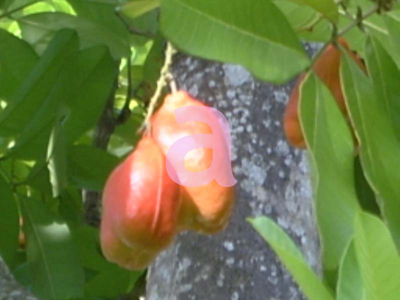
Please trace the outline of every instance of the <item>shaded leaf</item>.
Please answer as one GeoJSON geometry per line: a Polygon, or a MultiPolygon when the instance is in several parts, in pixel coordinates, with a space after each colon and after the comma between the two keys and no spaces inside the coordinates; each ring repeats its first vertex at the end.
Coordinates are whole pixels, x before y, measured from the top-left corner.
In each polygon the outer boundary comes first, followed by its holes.
{"type": "Polygon", "coordinates": [[[26,16],[18,19],[22,32],[23,37],[31,44],[35,45],[40,50],[46,46],[49,38],[57,31],[63,28],[68,28],[76,30],[79,36],[82,48],[84,48],[101,45],[105,45],[108,47],[115,58],[125,57],[128,55],[129,45],[129,41],[111,31],[105,26],[94,22],[88,19],[59,12],[53,12],[51,13],[39,13],[26,16]]]}
{"type": "Polygon", "coordinates": [[[6,100],[8,101],[13,99],[11,97],[22,82],[29,74],[37,62],[38,61],[38,57],[31,46],[26,42],[20,39],[4,30],[0,30],[0,99],[6,100]]]}
{"type": "Polygon", "coordinates": [[[64,222],[55,217],[53,213],[45,206],[43,202],[35,198],[22,198],[21,201],[25,223],[25,230],[27,238],[27,249],[29,268],[31,274],[32,286],[33,292],[38,296],[45,299],[64,299],[83,296],[83,291],[84,277],[83,270],[79,263],[78,250],[72,239],[70,230],[64,222]]]}
{"type": "Polygon", "coordinates": [[[60,31],[54,38],[49,46],[38,62],[33,70],[20,87],[15,95],[15,100],[8,105],[4,111],[0,115],[0,133],[6,135],[14,135],[22,131],[31,119],[34,114],[39,108],[56,81],[59,72],[65,59],[78,48],[78,40],[75,32],[70,30],[65,29],[60,31]]]}
{"type": "Polygon", "coordinates": [[[101,191],[110,173],[117,165],[120,161],[115,157],[101,149],[90,146],[82,145],[76,145],[68,148],[68,172],[71,182],[82,188],[101,191]]]}
{"type": "Polygon", "coordinates": [[[0,255],[7,264],[11,267],[15,267],[17,256],[18,241],[19,227],[19,215],[18,210],[17,203],[14,197],[12,189],[10,185],[4,178],[0,173],[0,210],[1,214],[0,221],[0,230],[1,234],[0,243],[0,255]]]}

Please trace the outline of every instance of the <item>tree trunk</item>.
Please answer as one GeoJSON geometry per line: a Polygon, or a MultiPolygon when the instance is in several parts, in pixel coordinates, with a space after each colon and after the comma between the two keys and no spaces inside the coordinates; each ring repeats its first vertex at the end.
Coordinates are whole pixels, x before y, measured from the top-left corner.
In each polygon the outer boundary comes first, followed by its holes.
{"type": "Polygon", "coordinates": [[[303,252],[309,263],[315,270],[319,270],[319,243],[312,210],[312,191],[309,180],[308,163],[304,152],[290,148],[284,137],[282,129],[282,116],[291,86],[275,86],[255,80],[247,71],[238,66],[210,62],[178,54],[173,65],[173,74],[179,88],[183,89],[221,111],[227,117],[231,128],[233,173],[238,182],[236,186],[236,207],[229,226],[224,232],[213,236],[206,236],[188,232],[180,234],[173,245],[160,255],[149,271],[146,300],[221,299],[281,300],[304,299],[296,284],[269,247],[247,222],[245,218],[265,215],[271,217],[288,232],[303,252]]]}

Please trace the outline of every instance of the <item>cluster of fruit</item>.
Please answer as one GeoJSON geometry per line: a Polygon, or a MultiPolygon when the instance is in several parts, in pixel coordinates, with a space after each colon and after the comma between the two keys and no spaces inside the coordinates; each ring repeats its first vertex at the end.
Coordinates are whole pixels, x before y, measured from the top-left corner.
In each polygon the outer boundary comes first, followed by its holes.
{"type": "MultiPolygon", "coordinates": [[[[188,106],[197,106],[206,107],[203,103],[191,97],[185,92],[180,91],[167,96],[163,104],[151,120],[151,134],[143,137],[133,152],[114,170],[108,179],[103,192],[103,212],[101,226],[101,245],[103,253],[108,260],[128,269],[143,269],[149,265],[161,250],[165,249],[172,241],[177,233],[183,230],[191,230],[207,234],[219,232],[225,227],[231,214],[234,201],[234,187],[221,186],[215,179],[202,186],[182,186],[172,180],[167,171],[167,154],[172,145],[183,137],[198,134],[213,134],[211,127],[203,122],[191,121],[178,124],[174,113],[176,109],[188,106]]],[[[208,169],[212,164],[216,164],[216,168],[223,168],[222,162],[213,160],[213,150],[208,148],[199,148],[189,151],[184,157],[184,165],[189,172],[201,172],[208,169]]],[[[208,120],[212,123],[217,120],[208,120]]],[[[213,119],[213,114],[208,116],[213,119]]],[[[231,172],[230,168],[225,172],[231,172]]]]}

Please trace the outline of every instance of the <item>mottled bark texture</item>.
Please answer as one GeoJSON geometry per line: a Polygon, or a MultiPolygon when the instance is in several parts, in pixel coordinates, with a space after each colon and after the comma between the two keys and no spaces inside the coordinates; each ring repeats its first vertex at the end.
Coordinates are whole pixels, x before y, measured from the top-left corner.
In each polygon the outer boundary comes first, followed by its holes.
{"type": "Polygon", "coordinates": [[[317,232],[312,211],[312,191],[309,180],[307,157],[303,151],[291,149],[285,140],[282,128],[282,116],[291,86],[275,86],[255,80],[246,70],[238,66],[210,62],[178,54],[173,67],[173,73],[179,88],[189,91],[195,97],[202,100],[221,111],[227,118],[231,127],[233,173],[238,182],[236,186],[237,200],[235,211],[229,226],[223,233],[213,236],[205,236],[188,232],[180,234],[173,245],[161,254],[151,268],[148,277],[147,300],[221,299],[228,300],[248,299],[255,300],[284,300],[305,299],[292,279],[270,248],[258,235],[246,221],[246,218],[266,215],[271,217],[290,234],[314,269],[319,269],[319,246],[317,232]]]}
{"type": "Polygon", "coordinates": [[[27,291],[17,283],[10,273],[7,267],[0,257],[0,300],[36,300],[36,298],[34,297],[27,291]]]}

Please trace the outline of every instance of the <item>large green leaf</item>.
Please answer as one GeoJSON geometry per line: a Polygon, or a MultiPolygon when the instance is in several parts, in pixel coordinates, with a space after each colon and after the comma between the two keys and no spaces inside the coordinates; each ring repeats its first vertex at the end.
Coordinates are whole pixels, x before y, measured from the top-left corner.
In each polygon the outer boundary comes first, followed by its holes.
{"type": "Polygon", "coordinates": [[[109,97],[117,76],[117,67],[112,58],[108,50],[104,47],[96,47],[81,51],[66,68],[70,77],[70,88],[64,92],[64,101],[69,112],[68,116],[65,122],[65,132],[68,144],[72,143],[88,130],[96,124],[102,113],[105,105],[109,97]]]}
{"type": "Polygon", "coordinates": [[[392,58],[382,46],[376,38],[370,36],[367,41],[366,48],[366,60],[370,76],[378,99],[384,102],[387,110],[387,115],[391,117],[393,123],[394,131],[400,142],[400,71],[392,58]]]}
{"type": "Polygon", "coordinates": [[[23,37],[32,44],[36,46],[39,50],[46,46],[48,42],[48,38],[52,36],[53,33],[63,28],[68,28],[76,30],[80,38],[81,45],[83,48],[101,45],[105,45],[108,47],[115,58],[127,57],[129,50],[129,41],[126,39],[116,34],[104,25],[94,22],[89,19],[58,12],[54,12],[50,13],[39,13],[26,16],[18,19],[19,24],[21,28],[23,37]]]}
{"type": "Polygon", "coordinates": [[[78,145],[68,148],[68,172],[71,182],[82,188],[102,191],[102,190],[107,179],[112,170],[116,167],[119,162],[118,158],[98,148],[82,145],[78,145]]]}
{"type": "Polygon", "coordinates": [[[355,214],[359,207],[354,182],[354,148],[353,139],[349,128],[332,94],[317,76],[310,74],[302,85],[300,95],[300,118],[307,145],[311,155],[313,169],[316,210],[317,220],[321,235],[324,267],[328,269],[336,269],[353,233],[353,227],[355,214]]]}
{"type": "Polygon", "coordinates": [[[337,300],[365,300],[364,296],[365,292],[361,276],[360,269],[358,264],[356,255],[355,250],[354,240],[352,240],[346,250],[345,254],[342,259],[340,267],[338,283],[337,288],[337,300]]]}
{"type": "Polygon", "coordinates": [[[20,87],[14,97],[14,101],[10,103],[0,115],[0,134],[7,135],[16,135],[25,127],[42,104],[48,94],[55,83],[59,72],[66,58],[78,49],[78,40],[75,32],[70,30],[64,29],[59,32],[54,38],[49,46],[33,70],[20,87]]]}
{"type": "Polygon", "coordinates": [[[355,247],[357,259],[361,273],[362,278],[365,288],[365,298],[361,299],[372,300],[395,300],[399,299],[400,291],[400,258],[389,231],[383,222],[376,217],[365,213],[360,213],[356,219],[355,226],[355,247]]]}
{"type": "Polygon", "coordinates": [[[9,266],[14,266],[15,261],[16,259],[18,243],[19,225],[19,215],[16,201],[15,201],[11,185],[7,183],[3,176],[0,173],[0,210],[1,214],[0,221],[0,231],[1,235],[0,244],[0,255],[9,266]]]}
{"type": "Polygon", "coordinates": [[[377,196],[378,202],[395,240],[397,245],[400,246],[400,184],[400,174],[398,171],[400,168],[400,158],[398,154],[400,149],[390,116],[387,111],[385,101],[377,97],[372,84],[365,74],[353,60],[346,53],[342,62],[341,72],[342,84],[349,113],[357,135],[360,145],[360,156],[363,168],[367,179],[377,196]]]}
{"type": "Polygon", "coordinates": [[[21,83],[28,75],[38,61],[38,57],[31,46],[29,44],[4,30],[0,30],[0,99],[9,101],[14,92],[15,92],[21,83]]]}
{"type": "Polygon", "coordinates": [[[282,261],[285,266],[290,272],[299,285],[305,296],[310,300],[332,300],[334,299],[327,287],[321,282],[316,274],[311,270],[303,256],[292,241],[280,227],[271,220],[265,217],[261,217],[253,219],[248,219],[248,220],[260,235],[266,240],[282,261]]]}
{"type": "Polygon", "coordinates": [[[289,0],[291,1],[302,5],[306,5],[312,7],[312,8],[320,13],[332,22],[335,23],[338,21],[339,14],[337,6],[334,0],[289,0]]]}
{"type": "Polygon", "coordinates": [[[280,10],[269,0],[251,0],[247,1],[237,0],[205,0],[201,1],[193,0],[163,0],[161,4],[161,17],[160,22],[161,28],[166,37],[179,48],[193,55],[220,61],[240,64],[247,68],[258,78],[278,83],[283,83],[306,68],[309,64],[309,60],[292,28],[280,10]]]}
{"type": "Polygon", "coordinates": [[[78,250],[72,238],[70,230],[66,223],[55,216],[43,202],[36,198],[27,198],[23,197],[21,201],[25,223],[25,230],[27,238],[27,251],[29,267],[32,283],[32,291],[39,297],[45,299],[65,299],[83,296],[84,280],[84,273],[79,261],[78,250]]]}

